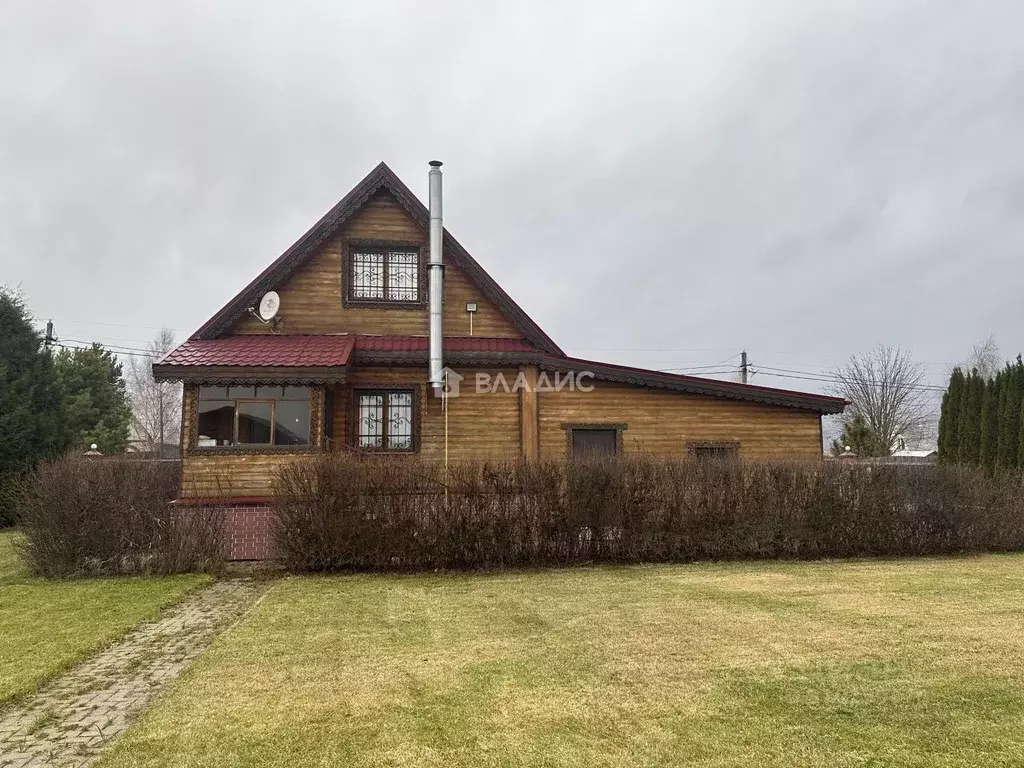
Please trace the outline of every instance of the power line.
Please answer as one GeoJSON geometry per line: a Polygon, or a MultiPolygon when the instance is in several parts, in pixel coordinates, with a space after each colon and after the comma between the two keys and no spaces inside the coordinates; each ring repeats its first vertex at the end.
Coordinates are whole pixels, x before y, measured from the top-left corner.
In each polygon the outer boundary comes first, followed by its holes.
{"type": "Polygon", "coordinates": [[[63,339],[68,342],[82,344],[91,345],[97,343],[105,348],[113,350],[118,349],[128,352],[136,352],[148,354],[152,354],[151,350],[134,347],[130,347],[126,345],[109,344],[98,342],[79,339],[70,339],[63,339]]]}
{"type": "MultiPolygon", "coordinates": [[[[124,324],[104,322],[88,320],[79,320],[63,318],[51,318],[56,322],[87,325],[93,325],[137,329],[161,331],[165,329],[182,333],[191,333],[193,329],[170,328],[166,326],[159,327],[129,324],[124,324]]],[[[42,322],[37,320],[36,322],[42,322]]]]}
{"type": "MultiPolygon", "coordinates": [[[[150,359],[154,359],[159,356],[151,353],[139,351],[133,352],[108,349],[102,345],[100,345],[105,351],[109,351],[118,356],[140,357],[150,359]]],[[[54,340],[51,345],[64,349],[73,350],[88,350],[92,348],[92,344],[88,342],[86,346],[77,346],[60,341],[54,340]]]]}
{"type": "MultiPolygon", "coordinates": [[[[755,373],[763,373],[781,378],[807,380],[828,383],[836,383],[842,381],[836,376],[823,375],[821,376],[803,375],[805,372],[784,372],[788,369],[781,369],[768,366],[761,366],[755,373]]],[[[912,385],[907,385],[908,388],[920,391],[939,392],[945,392],[947,388],[937,385],[916,384],[912,385]]]]}

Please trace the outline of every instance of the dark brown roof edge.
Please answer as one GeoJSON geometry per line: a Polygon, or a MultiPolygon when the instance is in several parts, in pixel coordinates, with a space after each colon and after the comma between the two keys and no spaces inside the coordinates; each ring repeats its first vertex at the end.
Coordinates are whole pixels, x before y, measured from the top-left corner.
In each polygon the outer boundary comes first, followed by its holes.
{"type": "Polygon", "coordinates": [[[573,358],[546,356],[540,366],[548,370],[590,371],[596,379],[647,387],[652,387],[696,394],[810,410],[822,414],[840,414],[848,403],[842,398],[739,383],[728,382],[573,358]]]}
{"type": "MultiPolygon", "coordinates": [[[[268,267],[192,335],[193,340],[214,338],[245,312],[261,294],[283,281],[379,190],[387,188],[425,231],[429,226],[429,211],[385,163],[381,162],[337,204],[268,267]]],[[[443,245],[446,257],[464,270],[485,296],[509,316],[527,340],[544,351],[556,355],[564,355],[562,351],[540,327],[494,280],[445,228],[443,245]]]]}

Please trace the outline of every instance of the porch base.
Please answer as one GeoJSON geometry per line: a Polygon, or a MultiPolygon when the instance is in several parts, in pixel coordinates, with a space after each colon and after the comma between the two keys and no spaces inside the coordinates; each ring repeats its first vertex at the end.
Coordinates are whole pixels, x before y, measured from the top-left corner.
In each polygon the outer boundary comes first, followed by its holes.
{"type": "Polygon", "coordinates": [[[216,507],[225,509],[224,530],[225,544],[230,561],[262,561],[272,558],[272,537],[271,526],[274,513],[271,499],[261,498],[233,498],[231,499],[178,499],[174,505],[184,508],[207,507],[216,507]]]}

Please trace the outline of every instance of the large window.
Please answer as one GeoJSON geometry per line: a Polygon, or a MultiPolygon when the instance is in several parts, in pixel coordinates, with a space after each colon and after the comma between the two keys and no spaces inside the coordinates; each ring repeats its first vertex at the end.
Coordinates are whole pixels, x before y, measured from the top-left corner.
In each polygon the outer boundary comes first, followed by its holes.
{"type": "Polygon", "coordinates": [[[346,297],[349,302],[412,304],[421,304],[420,265],[420,250],[414,247],[373,247],[352,245],[349,250],[348,281],[346,297]]]}
{"type": "Polygon", "coordinates": [[[409,452],[415,450],[414,421],[415,395],[412,390],[386,390],[382,391],[355,390],[355,446],[366,451],[409,452]]]}
{"type": "Polygon", "coordinates": [[[286,386],[201,386],[199,390],[199,406],[197,447],[308,446],[310,433],[310,391],[308,387],[286,386]]]}

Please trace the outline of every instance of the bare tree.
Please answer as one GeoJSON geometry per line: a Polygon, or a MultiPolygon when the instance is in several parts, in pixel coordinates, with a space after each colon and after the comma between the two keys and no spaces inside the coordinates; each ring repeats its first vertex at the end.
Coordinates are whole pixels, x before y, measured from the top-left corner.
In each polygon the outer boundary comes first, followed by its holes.
{"type": "Polygon", "coordinates": [[[985,341],[974,345],[968,358],[961,366],[963,370],[969,372],[975,369],[984,379],[993,379],[1003,367],[1003,361],[998,346],[995,341],[994,335],[990,335],[985,341]]]}
{"type": "Polygon", "coordinates": [[[881,345],[870,353],[853,355],[847,364],[835,373],[838,393],[853,403],[847,418],[861,417],[869,430],[871,455],[890,455],[899,438],[918,438],[928,430],[932,409],[925,385],[924,367],[913,361],[909,352],[886,345],[881,345]]]}
{"type": "Polygon", "coordinates": [[[149,355],[132,357],[126,368],[125,374],[133,416],[133,428],[139,449],[154,452],[162,457],[163,445],[179,443],[181,419],[182,387],[180,383],[154,380],[151,365],[175,347],[175,337],[169,329],[164,328],[154,340],[147,345],[149,355]]]}

